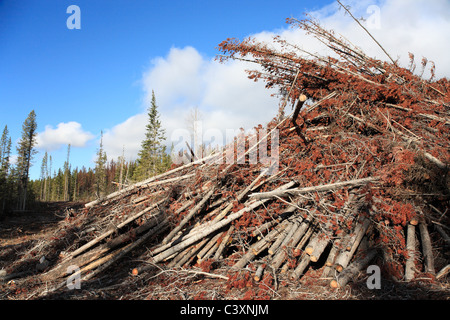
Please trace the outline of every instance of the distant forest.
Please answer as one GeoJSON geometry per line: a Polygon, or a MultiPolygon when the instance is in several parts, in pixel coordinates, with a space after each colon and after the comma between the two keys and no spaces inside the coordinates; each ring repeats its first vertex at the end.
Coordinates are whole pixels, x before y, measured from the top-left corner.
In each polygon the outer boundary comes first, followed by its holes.
{"type": "Polygon", "coordinates": [[[41,160],[40,178],[36,180],[29,180],[29,170],[33,162],[34,156],[37,152],[36,147],[37,125],[35,111],[31,111],[22,126],[22,135],[16,147],[17,155],[17,161],[11,162],[11,152],[12,146],[7,125],[5,125],[0,141],[0,215],[11,212],[37,209],[42,202],[57,201],[88,201],[99,198],[134,183],[167,171],[171,166],[171,157],[165,146],[165,132],[159,119],[155,96],[153,91],[151,104],[148,110],[148,121],[144,140],[141,143],[141,147],[137,159],[133,161],[126,162],[123,155],[116,160],[109,159],[103,147],[103,132],[97,152],[94,168],[78,167],[72,168],[70,161],[70,143],[67,147],[67,158],[62,168],[52,168],[52,156],[46,152],[41,160]]]}

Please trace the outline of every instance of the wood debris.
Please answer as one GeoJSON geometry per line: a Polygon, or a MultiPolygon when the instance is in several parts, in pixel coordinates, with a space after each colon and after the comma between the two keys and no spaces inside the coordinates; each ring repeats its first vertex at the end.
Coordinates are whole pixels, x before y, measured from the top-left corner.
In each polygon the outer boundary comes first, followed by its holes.
{"type": "MultiPolygon", "coordinates": [[[[396,64],[373,59],[311,20],[299,21],[291,19],[290,23],[305,30],[334,50],[336,57],[320,57],[279,38],[274,40],[283,49],[275,49],[252,39],[241,41],[230,39],[220,44],[220,49],[228,58],[245,59],[259,64],[263,70],[249,71],[250,78],[265,81],[268,87],[278,87],[286,96],[279,115],[264,128],[266,133],[279,130],[279,160],[276,167],[260,163],[249,163],[250,142],[255,138],[247,135],[245,161],[226,163],[226,151],[182,165],[175,166],[168,172],[131,186],[90,203],[66,217],[64,227],[57,236],[59,244],[65,238],[66,245],[58,249],[58,256],[45,271],[39,274],[40,280],[59,284],[52,289],[61,288],[69,275],[65,270],[75,264],[80,270],[82,281],[98,276],[135,249],[144,247],[130,272],[130,277],[138,277],[158,267],[190,269],[197,265],[212,276],[219,265],[222,271],[217,281],[225,281],[229,287],[239,287],[241,279],[236,277],[236,272],[249,272],[253,281],[262,281],[267,277],[283,277],[296,281],[307,276],[309,266],[322,266],[332,288],[344,286],[369,264],[379,264],[385,276],[412,281],[418,270],[435,275],[434,255],[442,251],[449,236],[443,237],[438,248],[429,239],[436,223],[441,233],[448,234],[450,139],[450,83],[447,79],[425,80],[396,64]],[[289,101],[293,107],[294,113],[285,117],[283,109],[289,101]]],[[[270,153],[272,135],[257,135],[258,143],[265,140],[270,153]]],[[[238,155],[237,145],[232,149],[238,155]]],[[[47,246],[56,245],[50,241],[47,246]]]]}

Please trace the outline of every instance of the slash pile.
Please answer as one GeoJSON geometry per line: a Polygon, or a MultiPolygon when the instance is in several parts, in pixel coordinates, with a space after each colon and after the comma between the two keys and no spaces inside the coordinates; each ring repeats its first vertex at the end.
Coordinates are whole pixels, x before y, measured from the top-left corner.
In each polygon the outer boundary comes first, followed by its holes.
{"type": "MultiPolygon", "coordinates": [[[[425,80],[412,72],[414,60],[412,55],[410,69],[371,58],[311,20],[288,21],[318,38],[336,53],[336,57],[319,57],[276,37],[273,46],[250,39],[239,41],[230,38],[218,46],[224,54],[219,59],[241,59],[257,63],[262,68],[248,72],[252,79],[266,81],[268,87],[278,87],[284,98],[279,114],[265,128],[269,133],[278,130],[279,136],[277,167],[249,163],[249,141],[255,137],[247,136],[245,161],[225,162],[225,152],[174,167],[170,171],[134,185],[87,204],[84,208],[68,215],[57,239],[69,239],[68,233],[79,235],[59,247],[58,256],[39,278],[44,281],[60,281],[62,286],[68,277],[67,268],[76,265],[84,281],[97,276],[137,248],[146,248],[130,271],[130,277],[139,276],[155,268],[190,268],[197,265],[207,274],[226,279],[228,287],[246,286],[234,271],[246,270],[254,281],[263,281],[269,277],[286,277],[292,281],[307,275],[308,266],[313,264],[321,266],[332,287],[342,287],[369,264],[378,264],[386,277],[409,281],[418,273],[428,273],[434,279],[442,279],[448,269],[448,256],[444,248],[450,245],[448,206],[450,198],[448,168],[450,161],[450,83],[447,79],[425,80]],[[293,108],[293,113],[286,117],[284,108],[289,102],[293,108]],[[227,272],[214,273],[219,267],[227,272]]],[[[267,147],[274,153],[271,134],[257,136],[258,142],[267,139],[267,147]]]]}

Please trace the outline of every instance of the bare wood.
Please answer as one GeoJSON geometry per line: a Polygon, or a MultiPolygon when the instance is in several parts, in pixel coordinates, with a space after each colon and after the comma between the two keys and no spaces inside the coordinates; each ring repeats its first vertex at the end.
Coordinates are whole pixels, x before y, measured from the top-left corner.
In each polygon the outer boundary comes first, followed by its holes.
{"type": "Polygon", "coordinates": [[[291,276],[291,280],[297,280],[302,275],[309,264],[310,262],[310,256],[306,254],[303,254],[299,264],[298,265],[291,276]]]}
{"type": "Polygon", "coordinates": [[[141,245],[150,238],[157,235],[165,230],[169,225],[167,220],[164,220],[163,222],[157,225],[157,226],[150,230],[143,236],[138,240],[130,244],[126,247],[120,250],[117,255],[115,255],[108,261],[92,272],[85,276],[82,280],[86,281],[87,280],[102,272],[108,268],[114,263],[120,259],[126,254],[135,248],[141,245]]]}
{"type": "Polygon", "coordinates": [[[268,251],[269,255],[271,255],[275,254],[275,253],[281,245],[287,236],[290,232],[293,227],[295,227],[294,223],[289,223],[289,224],[281,233],[275,241],[271,246],[268,251]]]}
{"type": "Polygon", "coordinates": [[[286,218],[290,216],[289,215],[297,210],[296,206],[290,206],[282,212],[279,216],[274,219],[267,222],[255,228],[252,233],[252,236],[256,236],[261,235],[269,230],[270,228],[279,223],[286,218]]]}
{"type": "Polygon", "coordinates": [[[313,262],[317,262],[327,246],[330,241],[329,237],[325,235],[320,238],[315,246],[314,245],[313,251],[310,255],[312,263],[313,262]]]}
{"type": "Polygon", "coordinates": [[[259,253],[268,248],[271,242],[284,231],[288,224],[286,223],[281,223],[278,227],[271,231],[268,235],[252,245],[249,249],[233,266],[233,268],[238,269],[242,268],[256,257],[259,253]]]}
{"type": "Polygon", "coordinates": [[[253,202],[246,207],[231,215],[224,219],[201,231],[182,242],[175,245],[169,249],[160,253],[152,258],[151,261],[154,263],[160,262],[175,252],[177,252],[194,243],[203,238],[227,225],[233,221],[241,217],[245,213],[250,211],[266,202],[265,200],[253,202]]]}
{"type": "Polygon", "coordinates": [[[296,124],[296,120],[301,109],[304,103],[307,99],[306,95],[302,94],[301,94],[298,99],[294,112],[293,116],[292,117],[292,122],[295,127],[296,124]]]}
{"type": "MultiPolygon", "coordinates": [[[[132,250],[146,241],[151,237],[156,235],[163,231],[168,225],[167,223],[161,223],[151,230],[146,233],[143,237],[133,243],[131,243],[127,246],[116,251],[114,255],[110,255],[110,260],[103,264],[95,270],[83,277],[80,281],[86,281],[107,269],[115,262],[132,250]]],[[[50,293],[59,289],[66,285],[66,281],[64,281],[50,289],[40,294],[40,296],[50,293]]],[[[73,274],[70,276],[74,276],[78,274],[81,275],[81,270],[73,274]]]]}
{"type": "Polygon", "coordinates": [[[425,222],[421,222],[420,224],[419,222],[419,227],[421,238],[423,253],[424,258],[425,262],[425,272],[432,273],[430,274],[435,274],[434,258],[432,250],[431,242],[429,234],[425,222]]]}
{"type": "Polygon", "coordinates": [[[216,260],[220,259],[221,256],[226,247],[227,244],[234,230],[234,225],[231,225],[226,234],[222,240],[214,256],[215,261],[216,260]]]}
{"type": "Polygon", "coordinates": [[[104,198],[95,200],[85,204],[85,207],[89,208],[108,200],[111,200],[115,198],[120,196],[125,195],[135,190],[140,187],[146,187],[152,182],[160,179],[193,166],[204,162],[204,161],[220,156],[218,155],[211,155],[194,162],[189,163],[156,176],[150,178],[130,186],[126,188],[119,191],[114,192],[110,194],[104,198]]]}
{"type": "Polygon", "coordinates": [[[361,228],[358,228],[358,233],[355,233],[351,241],[352,245],[350,251],[346,251],[341,253],[337,258],[336,263],[336,270],[340,272],[345,268],[346,268],[352,258],[358,247],[368,228],[370,224],[370,220],[368,219],[364,219],[361,224],[361,228]]]}
{"type": "Polygon", "coordinates": [[[281,234],[288,225],[287,221],[283,221],[282,223],[278,225],[264,237],[254,244],[251,248],[254,255],[257,255],[264,250],[269,247],[270,244],[275,238],[281,234]]]}
{"type": "Polygon", "coordinates": [[[438,280],[443,277],[450,272],[450,264],[447,265],[439,271],[436,275],[436,279],[438,280]]]}
{"type": "Polygon", "coordinates": [[[201,211],[204,206],[213,194],[215,190],[214,186],[203,198],[194,208],[190,210],[190,211],[176,227],[163,239],[162,244],[165,244],[172,240],[175,235],[182,229],[197,212],[201,211]]]}
{"type": "MultiPolygon", "coordinates": [[[[240,193],[236,199],[237,202],[240,202],[256,184],[259,180],[263,177],[267,170],[264,170],[264,171],[260,173],[256,179],[246,188],[240,193]]],[[[213,219],[213,223],[218,221],[220,220],[229,213],[233,207],[235,202],[230,202],[230,204],[217,216],[213,219]]],[[[282,190],[287,189],[294,185],[296,183],[294,182],[289,182],[289,183],[282,186],[282,190]]]]}
{"type": "Polygon", "coordinates": [[[332,247],[329,253],[324,266],[331,267],[333,266],[337,255],[339,251],[338,245],[336,243],[337,241],[334,242],[332,247]]]}
{"type": "Polygon", "coordinates": [[[368,251],[365,257],[361,259],[355,261],[343,270],[341,274],[335,279],[331,281],[330,286],[334,288],[343,287],[352,279],[364,268],[365,268],[376,255],[377,251],[374,249],[368,251]]]}
{"type": "Polygon", "coordinates": [[[207,254],[210,249],[216,245],[219,238],[222,234],[223,233],[219,232],[208,241],[208,242],[203,248],[197,255],[197,257],[199,261],[200,262],[207,259],[207,254]]]}
{"type": "Polygon", "coordinates": [[[130,217],[116,226],[116,228],[114,228],[110,229],[101,235],[74,251],[65,258],[65,260],[67,260],[78,255],[83,252],[95,245],[107,237],[115,232],[116,232],[116,230],[121,228],[138,218],[144,214],[152,210],[165,201],[167,200],[165,199],[162,200],[148,207],[134,215],[130,217]]]}
{"type": "Polygon", "coordinates": [[[181,267],[185,265],[187,262],[192,260],[192,259],[195,255],[206,243],[209,239],[210,238],[206,238],[193,246],[185,248],[188,250],[183,256],[183,251],[179,252],[177,256],[177,257],[181,255],[181,256],[176,262],[174,265],[176,267],[181,267]]]}
{"type": "Polygon", "coordinates": [[[340,188],[350,186],[364,185],[365,184],[376,181],[379,179],[371,176],[367,178],[357,179],[329,184],[311,187],[300,188],[284,190],[277,190],[268,192],[256,193],[251,194],[248,196],[257,199],[266,199],[275,197],[279,197],[289,195],[296,195],[308,193],[313,192],[318,192],[334,190],[340,188]]]}
{"type": "Polygon", "coordinates": [[[419,222],[419,220],[420,220],[418,215],[416,214],[410,221],[409,223],[414,226],[417,226],[419,222]]]}
{"type": "Polygon", "coordinates": [[[301,249],[313,234],[316,230],[316,225],[309,225],[309,229],[300,241],[296,246],[294,250],[294,255],[296,255],[300,254],[301,250],[301,249]]]}
{"type": "Polygon", "coordinates": [[[262,276],[263,273],[266,266],[266,263],[263,263],[259,265],[253,278],[256,282],[259,282],[261,280],[262,276]]]}
{"type": "Polygon", "coordinates": [[[409,224],[407,228],[407,246],[408,258],[405,265],[405,280],[409,282],[410,281],[414,278],[415,270],[416,247],[415,225],[411,224],[409,224]]]}
{"type": "Polygon", "coordinates": [[[298,221],[294,221],[290,231],[280,246],[280,247],[272,260],[271,264],[274,270],[277,270],[283,263],[286,259],[288,255],[288,246],[292,246],[293,236],[299,228],[300,227],[298,221]]]}

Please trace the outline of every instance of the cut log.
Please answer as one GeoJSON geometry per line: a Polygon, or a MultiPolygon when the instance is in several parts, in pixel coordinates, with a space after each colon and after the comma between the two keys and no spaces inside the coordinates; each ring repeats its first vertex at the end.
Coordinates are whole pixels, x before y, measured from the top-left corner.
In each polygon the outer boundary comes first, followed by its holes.
{"type": "Polygon", "coordinates": [[[304,103],[307,99],[306,95],[302,94],[299,97],[296,105],[294,111],[292,118],[292,122],[295,127],[296,125],[296,120],[301,109],[304,103]]]}
{"type": "Polygon", "coordinates": [[[204,206],[213,194],[215,190],[214,186],[194,208],[190,210],[190,211],[176,227],[163,239],[162,244],[165,244],[172,240],[179,231],[189,222],[192,217],[200,211],[201,211],[204,206]]]}
{"type": "MultiPolygon", "coordinates": [[[[123,197],[123,196],[139,189],[140,188],[148,187],[153,181],[159,180],[170,175],[204,162],[221,156],[217,154],[215,155],[211,155],[194,162],[189,163],[161,174],[135,184],[128,187],[119,191],[114,192],[103,198],[95,200],[85,204],[85,207],[89,208],[102,203],[108,200],[112,200],[116,198],[123,197]]],[[[172,180],[173,182],[178,180],[172,180]]],[[[187,176],[182,176],[185,178],[187,176]]]]}
{"type": "Polygon", "coordinates": [[[425,271],[434,275],[435,274],[434,257],[432,250],[431,242],[427,227],[424,221],[423,221],[419,223],[419,225],[423,254],[425,262],[425,271]]]}
{"type": "Polygon", "coordinates": [[[266,266],[266,263],[261,263],[258,267],[255,274],[253,278],[256,282],[259,282],[262,278],[263,273],[266,266]]]}
{"type": "Polygon", "coordinates": [[[293,237],[296,232],[300,226],[298,221],[294,221],[290,231],[280,246],[277,253],[274,256],[272,260],[271,265],[274,270],[279,270],[277,269],[281,266],[288,256],[288,247],[292,246],[293,237]]]}
{"type": "Polygon", "coordinates": [[[300,188],[284,190],[277,190],[268,192],[256,193],[250,194],[249,197],[256,199],[267,199],[276,197],[280,197],[290,195],[296,195],[308,193],[313,192],[319,192],[335,190],[343,187],[364,185],[379,180],[375,177],[369,177],[367,178],[357,179],[353,180],[340,182],[329,184],[311,187],[300,188]]]}
{"type": "Polygon", "coordinates": [[[208,242],[197,255],[197,258],[199,263],[202,261],[207,259],[208,258],[207,254],[210,249],[215,246],[217,247],[218,246],[217,242],[219,238],[222,234],[221,231],[214,236],[208,242]]]}
{"type": "Polygon", "coordinates": [[[164,202],[167,199],[163,199],[139,212],[130,217],[124,221],[118,224],[116,227],[109,230],[81,247],[74,251],[65,258],[65,260],[67,260],[78,255],[83,252],[100,242],[107,237],[115,232],[116,232],[116,230],[121,228],[140,217],[141,216],[146,213],[154,209],[164,202]]]}
{"type": "Polygon", "coordinates": [[[409,224],[407,228],[407,246],[408,258],[406,262],[405,269],[405,281],[410,281],[414,278],[415,270],[416,247],[415,225],[411,224],[409,224]]]}
{"type": "Polygon", "coordinates": [[[439,271],[436,275],[436,279],[438,280],[442,278],[447,274],[450,272],[450,264],[447,265],[439,271]]]}
{"type": "Polygon", "coordinates": [[[320,238],[316,245],[314,246],[313,251],[310,255],[312,263],[313,262],[317,262],[322,254],[324,252],[330,241],[329,237],[325,235],[324,236],[320,238]]]}
{"type": "Polygon", "coordinates": [[[335,267],[337,271],[342,272],[343,269],[346,268],[352,258],[365,234],[370,224],[370,220],[368,219],[364,219],[361,223],[360,222],[361,226],[357,231],[359,232],[354,234],[350,241],[352,244],[350,251],[345,251],[338,255],[335,267]]]}
{"type": "Polygon", "coordinates": [[[296,256],[300,254],[301,253],[301,249],[306,243],[314,233],[316,230],[316,225],[309,225],[309,229],[300,241],[296,246],[294,250],[294,255],[296,256]]]}
{"type": "Polygon", "coordinates": [[[345,287],[349,281],[356,277],[357,274],[370,263],[371,260],[376,256],[377,252],[374,248],[366,253],[365,257],[361,259],[356,260],[342,271],[337,278],[331,281],[330,285],[332,288],[345,287]]]}
{"type": "Polygon", "coordinates": [[[252,251],[254,255],[256,255],[260,254],[263,250],[267,249],[272,242],[277,237],[281,234],[288,225],[288,221],[285,221],[277,226],[264,237],[261,239],[251,247],[251,251],[252,251]]]}
{"type": "Polygon", "coordinates": [[[214,256],[215,261],[216,260],[218,260],[221,258],[222,254],[223,253],[234,230],[234,225],[231,225],[226,234],[222,240],[214,256]]]}
{"type": "Polygon", "coordinates": [[[294,223],[289,223],[289,224],[280,234],[271,246],[268,251],[269,255],[274,255],[278,249],[285,240],[289,234],[292,236],[291,230],[296,227],[294,223]]]}
{"type": "Polygon", "coordinates": [[[282,212],[279,216],[274,219],[263,224],[255,228],[252,232],[252,236],[254,237],[262,235],[266,233],[272,227],[278,224],[285,219],[292,215],[292,213],[296,211],[297,210],[296,206],[290,206],[282,212]]]}
{"type": "Polygon", "coordinates": [[[310,257],[309,255],[304,253],[301,258],[300,262],[296,268],[291,276],[291,280],[295,280],[299,279],[306,269],[310,262],[310,257]]]}

